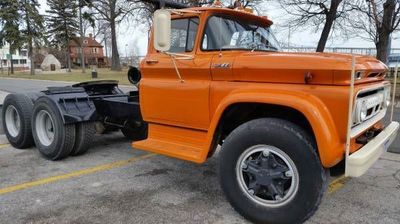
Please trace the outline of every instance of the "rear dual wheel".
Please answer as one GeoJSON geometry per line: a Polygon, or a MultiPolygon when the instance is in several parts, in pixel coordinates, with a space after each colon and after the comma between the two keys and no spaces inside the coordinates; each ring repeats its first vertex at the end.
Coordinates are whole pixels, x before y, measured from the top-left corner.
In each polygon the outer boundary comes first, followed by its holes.
{"type": "Polygon", "coordinates": [[[22,94],[10,94],[6,96],[3,104],[2,113],[3,128],[7,137],[7,138],[12,146],[18,149],[24,149],[33,146],[33,139],[31,129],[31,119],[33,104],[31,100],[26,95],[22,94]]]}
{"type": "Polygon", "coordinates": [[[89,148],[91,142],[92,142],[95,131],[93,123],[64,124],[62,117],[55,103],[51,100],[47,98],[41,98],[37,100],[33,109],[32,120],[32,130],[35,143],[40,153],[46,158],[52,160],[60,160],[65,158],[70,155],[80,155],[86,152],[89,148]]]}

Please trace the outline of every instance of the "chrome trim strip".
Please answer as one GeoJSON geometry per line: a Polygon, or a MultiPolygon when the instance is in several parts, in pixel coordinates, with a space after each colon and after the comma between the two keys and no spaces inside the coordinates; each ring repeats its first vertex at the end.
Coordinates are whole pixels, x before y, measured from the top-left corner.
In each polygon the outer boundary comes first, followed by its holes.
{"type": "Polygon", "coordinates": [[[369,88],[363,89],[357,92],[356,96],[355,97],[356,100],[358,98],[360,94],[367,92],[373,91],[379,89],[383,88],[381,89],[383,89],[388,86],[390,86],[390,83],[387,84],[378,86],[376,86],[369,88]]]}
{"type": "Polygon", "coordinates": [[[360,134],[365,131],[379,121],[384,118],[387,111],[387,108],[384,108],[383,110],[373,117],[351,128],[350,133],[350,137],[352,138],[356,137],[360,134]]]}

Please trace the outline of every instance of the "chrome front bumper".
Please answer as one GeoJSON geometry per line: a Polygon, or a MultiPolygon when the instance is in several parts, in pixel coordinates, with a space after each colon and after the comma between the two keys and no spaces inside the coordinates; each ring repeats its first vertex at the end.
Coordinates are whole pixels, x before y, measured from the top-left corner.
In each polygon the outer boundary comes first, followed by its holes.
{"type": "Polygon", "coordinates": [[[393,142],[396,137],[399,130],[399,126],[400,126],[398,122],[393,122],[388,126],[378,135],[368,143],[356,152],[349,155],[346,161],[346,168],[345,175],[351,177],[358,177],[364,174],[379,158],[389,147],[393,142]]]}

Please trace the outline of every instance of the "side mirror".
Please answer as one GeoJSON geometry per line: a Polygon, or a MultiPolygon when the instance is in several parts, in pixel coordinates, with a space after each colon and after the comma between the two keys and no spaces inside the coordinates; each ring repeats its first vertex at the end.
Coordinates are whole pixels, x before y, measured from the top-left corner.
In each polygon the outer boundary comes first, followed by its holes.
{"type": "Polygon", "coordinates": [[[141,73],[139,69],[135,67],[130,67],[128,71],[128,78],[129,82],[133,84],[133,85],[137,85],[140,82],[141,78],[141,73]]]}
{"type": "Polygon", "coordinates": [[[156,50],[164,52],[169,50],[171,45],[171,15],[170,11],[163,9],[161,9],[156,11],[155,10],[153,24],[154,22],[154,47],[156,50]]]}

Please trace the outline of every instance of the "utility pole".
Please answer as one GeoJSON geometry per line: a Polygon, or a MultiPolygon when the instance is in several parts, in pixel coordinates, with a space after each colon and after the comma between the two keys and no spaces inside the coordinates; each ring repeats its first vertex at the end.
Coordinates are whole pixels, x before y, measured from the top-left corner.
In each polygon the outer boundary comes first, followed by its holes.
{"type": "Polygon", "coordinates": [[[128,44],[126,44],[125,47],[125,57],[128,58],[128,52],[127,54],[128,50],[127,52],[128,44]]]}
{"type": "Polygon", "coordinates": [[[83,26],[82,9],[82,0],[79,0],[79,13],[80,31],[81,41],[80,45],[81,57],[81,61],[82,73],[85,73],[86,71],[85,64],[84,47],[84,38],[83,26]]]}

